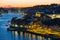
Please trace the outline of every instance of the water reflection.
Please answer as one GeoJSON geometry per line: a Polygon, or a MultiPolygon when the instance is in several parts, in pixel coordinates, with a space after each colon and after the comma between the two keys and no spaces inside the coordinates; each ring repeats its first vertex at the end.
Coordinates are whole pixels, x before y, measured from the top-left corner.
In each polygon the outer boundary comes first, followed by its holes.
{"type": "Polygon", "coordinates": [[[15,39],[13,40],[51,40],[51,38],[46,38],[41,36],[28,33],[24,32],[22,32],[12,31],[11,33],[13,38],[15,39]]]}
{"type": "Polygon", "coordinates": [[[7,13],[9,14],[5,13],[4,12],[3,16],[0,17],[0,40],[55,40],[51,38],[45,38],[41,36],[28,33],[24,32],[11,31],[7,31],[7,28],[10,26],[4,26],[7,25],[9,24],[8,20],[9,21],[14,17],[20,17],[18,18],[23,17],[22,15],[13,13],[7,13]]]}

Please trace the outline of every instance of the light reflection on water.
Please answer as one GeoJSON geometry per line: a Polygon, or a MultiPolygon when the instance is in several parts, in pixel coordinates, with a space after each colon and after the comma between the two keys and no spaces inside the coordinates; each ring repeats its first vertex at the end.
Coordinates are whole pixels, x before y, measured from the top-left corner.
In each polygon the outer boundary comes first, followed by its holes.
{"type": "Polygon", "coordinates": [[[44,38],[46,37],[39,36],[32,34],[24,32],[22,32],[12,31],[11,34],[12,32],[12,37],[15,37],[15,40],[52,40],[49,38],[44,38]]]}

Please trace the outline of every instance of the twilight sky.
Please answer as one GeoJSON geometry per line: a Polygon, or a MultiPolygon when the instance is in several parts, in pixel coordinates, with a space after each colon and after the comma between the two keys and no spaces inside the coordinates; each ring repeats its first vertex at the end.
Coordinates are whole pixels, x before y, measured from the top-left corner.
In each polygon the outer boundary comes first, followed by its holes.
{"type": "Polygon", "coordinates": [[[14,7],[27,7],[36,5],[49,4],[55,3],[60,4],[60,0],[0,0],[0,7],[11,7],[9,6],[14,7]]]}

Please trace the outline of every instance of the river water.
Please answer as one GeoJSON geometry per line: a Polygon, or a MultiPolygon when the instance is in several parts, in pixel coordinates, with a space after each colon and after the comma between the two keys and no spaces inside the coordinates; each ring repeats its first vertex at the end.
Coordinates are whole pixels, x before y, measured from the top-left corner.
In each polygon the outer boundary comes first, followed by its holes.
{"type": "Polygon", "coordinates": [[[16,31],[7,31],[8,26],[9,28],[9,23],[13,17],[20,17],[18,18],[24,17],[20,14],[16,13],[6,13],[2,14],[2,16],[0,18],[0,40],[53,40],[50,38],[45,38],[41,36],[28,33],[24,32],[26,33],[22,32],[19,32],[19,33],[16,31]]]}

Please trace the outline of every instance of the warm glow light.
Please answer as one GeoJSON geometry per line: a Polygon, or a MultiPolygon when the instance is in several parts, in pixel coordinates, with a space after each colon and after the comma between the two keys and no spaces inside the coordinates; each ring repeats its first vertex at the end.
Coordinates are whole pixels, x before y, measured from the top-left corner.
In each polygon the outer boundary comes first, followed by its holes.
{"type": "MultiPolygon", "coordinates": [[[[50,28],[51,27],[47,28],[49,26],[44,25],[46,26],[42,25],[45,27],[43,27],[39,24],[36,22],[35,23],[30,25],[30,28],[26,31],[28,31],[40,34],[52,34],[56,35],[60,37],[60,32],[58,31],[56,31],[50,28]],[[33,29],[32,27],[33,25],[33,29]],[[35,25],[37,26],[34,26],[35,25]],[[36,27],[36,28],[35,29],[35,27],[36,27]],[[31,29],[31,30],[30,31],[30,29],[31,29]]],[[[27,27],[28,27],[28,26],[27,25],[27,27]]]]}
{"type": "Polygon", "coordinates": [[[60,0],[0,0],[0,7],[27,7],[36,5],[49,4],[55,3],[60,4],[60,0]]]}

